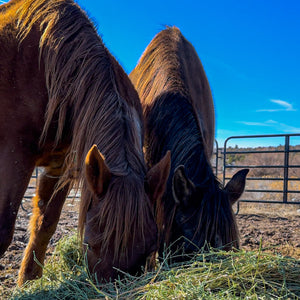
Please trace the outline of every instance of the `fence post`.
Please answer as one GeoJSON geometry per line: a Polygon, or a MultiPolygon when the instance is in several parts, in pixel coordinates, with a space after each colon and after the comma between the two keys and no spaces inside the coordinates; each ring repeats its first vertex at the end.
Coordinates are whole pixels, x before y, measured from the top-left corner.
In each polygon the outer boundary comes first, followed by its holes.
{"type": "Polygon", "coordinates": [[[287,203],[288,197],[288,179],[289,173],[288,175],[289,165],[289,149],[290,139],[289,135],[286,135],[285,138],[285,144],[284,161],[284,178],[283,195],[283,203],[287,203]]]}
{"type": "Polygon", "coordinates": [[[226,151],[227,143],[230,138],[230,137],[226,139],[224,143],[223,152],[223,186],[225,186],[226,170],[226,151]]]}
{"type": "Polygon", "coordinates": [[[219,153],[219,149],[217,140],[215,138],[216,152],[216,160],[215,169],[216,167],[215,175],[217,178],[218,174],[218,165],[219,153]]]}

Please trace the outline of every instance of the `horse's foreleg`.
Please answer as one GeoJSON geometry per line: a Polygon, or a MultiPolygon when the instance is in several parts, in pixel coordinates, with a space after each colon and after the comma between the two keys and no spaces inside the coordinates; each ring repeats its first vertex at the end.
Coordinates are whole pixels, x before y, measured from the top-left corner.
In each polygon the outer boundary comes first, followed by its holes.
{"type": "Polygon", "coordinates": [[[0,257],[5,253],[12,240],[14,231],[15,223],[19,207],[33,171],[34,167],[34,160],[28,155],[26,156],[17,151],[11,152],[8,146],[3,148],[0,157],[0,172],[1,176],[0,185],[0,257]]]}
{"type": "Polygon", "coordinates": [[[57,176],[53,176],[52,170],[46,169],[45,173],[42,173],[36,193],[36,195],[33,199],[33,214],[30,221],[30,238],[24,254],[19,274],[18,283],[19,287],[28,280],[32,280],[42,276],[42,267],[44,260],[47,246],[56,229],[64,202],[68,191],[68,186],[65,187],[55,192],[56,187],[59,177],[57,176]]]}

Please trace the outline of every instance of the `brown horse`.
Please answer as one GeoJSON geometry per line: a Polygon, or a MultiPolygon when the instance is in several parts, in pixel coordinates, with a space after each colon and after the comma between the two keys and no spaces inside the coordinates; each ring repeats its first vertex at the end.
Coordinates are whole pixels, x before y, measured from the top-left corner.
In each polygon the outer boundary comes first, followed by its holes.
{"type": "Polygon", "coordinates": [[[18,284],[22,284],[27,280],[41,277],[42,269],[34,260],[34,256],[42,264],[48,243],[56,228],[67,193],[74,183],[82,183],[82,191],[79,221],[79,227],[85,243],[90,271],[96,274],[99,280],[113,278],[117,275],[116,268],[126,272],[134,273],[145,263],[146,259],[157,247],[157,230],[151,204],[162,196],[170,169],[170,153],[147,173],[143,155],[143,142],[142,108],[137,94],[128,77],[103,44],[94,27],[84,12],[71,0],[14,0],[0,7],[0,103],[1,107],[0,130],[1,141],[0,168],[0,256],[4,253],[12,239],[18,209],[32,172],[35,166],[44,166],[44,172],[40,178],[36,195],[33,200],[33,213],[30,223],[30,237],[21,266],[18,284]]]}
{"type": "Polygon", "coordinates": [[[210,162],[213,150],[214,136],[214,109],[212,97],[208,81],[201,63],[194,48],[183,36],[177,27],[165,29],[156,35],[144,52],[137,66],[129,76],[138,92],[142,102],[146,125],[145,155],[147,163],[151,166],[158,162],[169,149],[172,154],[172,165],[165,195],[162,199],[164,211],[157,211],[157,221],[160,233],[160,253],[165,245],[171,246],[171,250],[176,251],[183,246],[185,252],[194,252],[207,243],[214,247],[222,247],[226,249],[239,246],[238,231],[232,206],[241,195],[244,189],[247,170],[239,171],[223,189],[213,173],[210,162]]]}

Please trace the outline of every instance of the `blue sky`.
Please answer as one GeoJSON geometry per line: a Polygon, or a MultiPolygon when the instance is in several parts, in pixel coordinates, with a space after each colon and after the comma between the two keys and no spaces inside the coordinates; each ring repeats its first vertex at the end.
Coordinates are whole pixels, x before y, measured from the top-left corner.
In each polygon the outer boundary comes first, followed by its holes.
{"type": "MultiPolygon", "coordinates": [[[[221,145],[228,136],[238,135],[300,133],[300,1],[296,0],[227,0],[193,1],[187,0],[113,1],[78,0],[79,5],[88,12],[91,19],[96,23],[99,33],[102,37],[104,42],[111,52],[119,61],[127,73],[133,69],[142,53],[156,33],[163,29],[165,25],[174,25],[180,28],[183,34],[194,46],[204,66],[212,91],[215,105],[216,117],[216,138],[221,145]]],[[[292,143],[300,143],[300,139],[293,139],[292,143]]]]}
{"type": "MultiPolygon", "coordinates": [[[[165,25],[175,25],[180,28],[183,34],[194,46],[203,64],[212,90],[216,113],[216,138],[221,145],[228,136],[238,135],[300,133],[300,1],[255,0],[251,1],[191,1],[187,0],[141,1],[107,1],[79,0],[78,2],[89,14],[92,19],[97,25],[98,30],[106,45],[128,73],[133,69],[145,48],[156,33],[163,29],[165,25]]],[[[293,138],[292,143],[300,143],[300,139],[293,138]]],[[[276,139],[276,143],[283,143],[281,139],[276,139]]],[[[256,143],[265,143],[261,139],[256,143]]]]}

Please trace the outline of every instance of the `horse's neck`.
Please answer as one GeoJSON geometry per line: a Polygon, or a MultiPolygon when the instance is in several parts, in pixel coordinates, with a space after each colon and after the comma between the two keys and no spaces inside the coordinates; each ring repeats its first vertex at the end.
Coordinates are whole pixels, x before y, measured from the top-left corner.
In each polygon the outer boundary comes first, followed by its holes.
{"type": "Polygon", "coordinates": [[[158,162],[167,150],[171,150],[172,160],[172,167],[173,169],[180,165],[185,165],[186,169],[193,170],[191,175],[195,174],[199,178],[199,172],[206,174],[208,169],[210,168],[210,164],[205,154],[205,147],[201,133],[198,126],[198,114],[186,98],[179,94],[173,94],[168,95],[166,92],[166,95],[157,101],[146,117],[147,121],[148,138],[147,145],[150,151],[150,158],[151,162],[158,162]],[[196,172],[197,168],[201,171],[196,172]]]}

